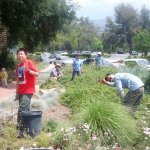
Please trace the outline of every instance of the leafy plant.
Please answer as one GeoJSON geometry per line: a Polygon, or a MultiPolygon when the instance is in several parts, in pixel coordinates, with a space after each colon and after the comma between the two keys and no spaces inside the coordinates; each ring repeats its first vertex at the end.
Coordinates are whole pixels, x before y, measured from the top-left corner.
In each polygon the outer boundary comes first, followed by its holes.
{"type": "Polygon", "coordinates": [[[43,89],[50,89],[58,87],[61,87],[61,84],[57,81],[56,80],[49,77],[45,80],[45,82],[40,85],[40,88],[43,89]]]}
{"type": "Polygon", "coordinates": [[[51,119],[49,120],[47,120],[44,122],[42,127],[45,132],[55,132],[58,125],[59,124],[55,121],[51,119]]]}

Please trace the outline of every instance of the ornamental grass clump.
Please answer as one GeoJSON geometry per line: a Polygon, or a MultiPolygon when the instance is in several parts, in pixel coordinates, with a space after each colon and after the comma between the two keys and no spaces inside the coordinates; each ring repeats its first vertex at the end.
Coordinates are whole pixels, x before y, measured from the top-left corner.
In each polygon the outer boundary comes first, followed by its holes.
{"type": "Polygon", "coordinates": [[[83,108],[80,109],[80,113],[76,115],[75,116],[74,120],[76,120],[78,117],[78,122],[83,123],[87,123],[92,132],[92,135],[96,134],[99,139],[101,140],[101,145],[106,144],[119,143],[117,144],[121,147],[126,147],[130,145],[135,144],[135,141],[134,141],[138,136],[139,134],[138,129],[134,120],[128,113],[128,111],[122,106],[118,104],[111,102],[109,102],[109,101],[105,99],[100,101],[99,100],[95,100],[91,102],[89,102],[87,106],[83,108]]]}
{"type": "Polygon", "coordinates": [[[143,68],[139,66],[135,66],[133,67],[120,67],[118,71],[120,73],[130,73],[138,77],[145,83],[146,80],[149,74],[149,71],[145,68],[143,68]]]}

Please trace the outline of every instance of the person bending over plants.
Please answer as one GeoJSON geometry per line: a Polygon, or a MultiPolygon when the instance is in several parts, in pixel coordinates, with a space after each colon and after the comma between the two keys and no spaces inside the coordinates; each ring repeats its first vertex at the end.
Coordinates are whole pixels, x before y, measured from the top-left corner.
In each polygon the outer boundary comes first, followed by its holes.
{"type": "Polygon", "coordinates": [[[109,73],[105,76],[105,80],[101,78],[99,80],[101,84],[105,84],[113,87],[117,87],[118,92],[122,101],[123,105],[130,107],[132,109],[132,113],[133,117],[134,117],[139,106],[144,93],[144,83],[137,77],[129,73],[118,73],[114,75],[114,74],[109,73]],[[124,96],[124,92],[123,88],[128,88],[129,90],[126,96],[124,96]],[[107,82],[108,81],[110,82],[107,82]]]}

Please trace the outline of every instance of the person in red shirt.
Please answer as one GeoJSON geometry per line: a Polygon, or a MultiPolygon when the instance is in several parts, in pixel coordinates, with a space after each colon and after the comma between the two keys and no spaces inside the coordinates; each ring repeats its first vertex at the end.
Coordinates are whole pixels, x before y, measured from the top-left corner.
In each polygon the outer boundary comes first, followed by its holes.
{"type": "Polygon", "coordinates": [[[26,49],[22,48],[19,48],[17,52],[17,59],[22,63],[17,67],[16,72],[17,77],[16,90],[16,99],[20,100],[19,101],[18,117],[17,120],[17,127],[20,128],[21,122],[21,117],[20,112],[26,111],[30,111],[30,104],[33,93],[35,93],[36,76],[37,78],[39,75],[39,73],[37,69],[35,64],[31,61],[27,59],[27,53],[26,49]]]}

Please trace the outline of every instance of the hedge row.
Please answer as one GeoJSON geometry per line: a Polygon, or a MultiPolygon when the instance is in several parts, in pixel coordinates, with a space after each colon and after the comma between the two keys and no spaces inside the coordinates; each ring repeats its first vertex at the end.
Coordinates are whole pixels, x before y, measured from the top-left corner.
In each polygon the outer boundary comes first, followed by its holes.
{"type": "Polygon", "coordinates": [[[34,54],[39,55],[41,55],[41,52],[34,52],[34,54]]]}
{"type": "MultiPolygon", "coordinates": [[[[68,56],[74,58],[78,55],[74,54],[65,54],[62,56],[68,56]]],[[[82,54],[81,57],[90,58],[91,56],[91,54],[82,54]]]]}

